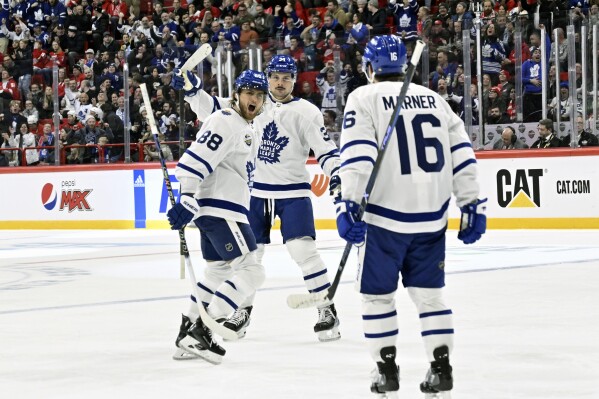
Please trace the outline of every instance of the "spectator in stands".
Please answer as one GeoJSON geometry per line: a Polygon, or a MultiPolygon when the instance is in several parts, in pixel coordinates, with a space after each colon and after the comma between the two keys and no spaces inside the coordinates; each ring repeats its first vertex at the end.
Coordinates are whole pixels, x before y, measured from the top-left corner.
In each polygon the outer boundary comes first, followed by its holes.
{"type": "Polygon", "coordinates": [[[52,131],[52,125],[48,123],[43,125],[42,135],[41,135],[37,144],[38,147],[48,147],[46,148],[41,148],[39,151],[39,161],[41,165],[46,165],[54,163],[54,135],[52,131]]]}
{"type": "MultiPolygon", "coordinates": [[[[371,36],[383,34],[388,33],[388,30],[386,26],[386,11],[383,9],[379,9],[378,0],[368,0],[368,9],[372,15],[366,18],[366,24],[370,32],[371,36]]],[[[406,1],[411,1],[416,2],[416,0],[403,0],[406,1]]]]}
{"type": "Polygon", "coordinates": [[[304,28],[300,36],[305,42],[310,41],[315,45],[321,35],[322,23],[320,15],[316,10],[312,10],[314,11],[310,16],[311,24],[304,28]]]}
{"type": "Polygon", "coordinates": [[[530,115],[541,110],[542,108],[542,98],[541,93],[542,87],[542,81],[544,78],[544,74],[542,70],[540,61],[541,57],[541,53],[539,47],[531,47],[532,58],[523,63],[522,68],[522,81],[524,88],[523,98],[524,110],[523,109],[524,115],[530,115]]]}
{"type": "MultiPolygon", "coordinates": [[[[556,47],[558,52],[559,65],[560,71],[565,71],[568,67],[568,43],[565,37],[564,32],[562,28],[556,28],[555,31],[557,31],[558,43],[552,42],[551,47],[550,58],[549,60],[550,64],[555,64],[556,47]]],[[[554,36],[552,34],[552,39],[554,36]]]]}
{"type": "Polygon", "coordinates": [[[299,97],[308,101],[320,108],[322,104],[322,97],[319,93],[313,92],[311,83],[306,81],[302,82],[301,91],[299,97]]]}
{"type": "Polygon", "coordinates": [[[158,1],[154,2],[154,11],[151,16],[151,19],[153,23],[153,25],[158,26],[162,23],[162,19],[161,19],[163,12],[163,4],[161,1],[158,1]]]}
{"type": "Polygon", "coordinates": [[[26,40],[30,40],[31,36],[30,31],[26,24],[22,20],[18,19],[15,22],[14,27],[14,31],[10,31],[6,24],[7,22],[4,18],[1,22],[0,31],[9,41],[9,43],[13,43],[13,42],[25,39],[26,40]]]}
{"type": "MultiPolygon", "coordinates": [[[[477,95],[477,84],[472,83],[470,87],[471,106],[472,112],[472,119],[470,122],[471,125],[478,125],[478,111],[479,103],[477,95]]],[[[464,97],[456,94],[452,94],[448,99],[456,104],[457,104],[459,112],[457,112],[459,117],[468,125],[468,121],[466,121],[464,97]]]]}
{"type": "Polygon", "coordinates": [[[264,7],[261,3],[257,3],[255,7],[256,12],[254,20],[251,25],[253,29],[254,28],[261,38],[267,38],[274,24],[274,16],[270,14],[266,14],[264,11],[264,7]]]}
{"type": "Polygon", "coordinates": [[[362,63],[357,63],[355,67],[356,71],[348,80],[346,89],[344,94],[345,96],[345,101],[347,98],[347,96],[357,88],[369,84],[365,73],[363,69],[362,63]]]}
{"type": "Polygon", "coordinates": [[[61,110],[67,110],[65,111],[73,110],[78,113],[80,108],[80,102],[79,98],[81,93],[78,89],[76,80],[72,79],[68,81],[68,84],[65,89],[65,94],[62,99],[60,103],[61,110]]]}
{"type": "Polygon", "coordinates": [[[104,130],[97,126],[96,118],[92,115],[88,115],[86,119],[85,127],[78,132],[81,134],[83,143],[88,146],[85,150],[83,156],[83,163],[89,163],[93,162],[93,159],[96,159],[98,154],[98,149],[96,145],[100,136],[106,136],[110,140],[114,139],[112,133],[104,130]]]}
{"type": "Polygon", "coordinates": [[[42,3],[42,11],[47,25],[52,26],[65,23],[67,14],[66,8],[64,4],[57,0],[48,0],[48,3],[42,3]]]}
{"type": "Polygon", "coordinates": [[[464,29],[469,30],[473,25],[473,15],[468,9],[468,2],[460,2],[456,5],[455,12],[452,16],[452,21],[458,21],[462,22],[461,27],[462,31],[464,29]]]}
{"type": "Polygon", "coordinates": [[[253,43],[258,43],[259,36],[257,32],[251,28],[251,21],[248,19],[242,19],[241,22],[241,28],[239,42],[241,49],[245,49],[249,47],[250,43],[255,42],[253,43]]]}
{"type": "Polygon", "coordinates": [[[431,87],[437,87],[437,83],[439,79],[444,79],[449,82],[451,82],[455,76],[457,67],[457,63],[449,61],[449,57],[448,52],[444,50],[437,51],[437,64],[435,70],[432,74],[431,87]]]}
{"type": "Polygon", "coordinates": [[[510,92],[514,87],[514,86],[509,80],[510,76],[508,72],[502,69],[499,74],[499,81],[498,88],[499,86],[501,90],[501,94],[500,96],[503,100],[506,105],[509,100],[509,96],[510,92]]]}
{"type": "MultiPolygon", "coordinates": [[[[15,135],[16,141],[20,143],[18,146],[21,148],[34,147],[38,146],[37,137],[35,133],[29,130],[27,122],[23,122],[18,124],[18,131],[15,133],[12,127],[9,127],[9,131],[13,132],[15,135]]],[[[33,148],[25,151],[25,155],[26,161],[27,166],[33,166],[39,164],[40,158],[38,150],[33,148]]]]}
{"type": "Polygon", "coordinates": [[[44,93],[42,99],[42,105],[40,110],[39,108],[40,119],[51,119],[54,111],[53,93],[52,86],[45,86],[44,93]]]}
{"type": "Polygon", "coordinates": [[[486,123],[491,124],[506,124],[511,122],[508,116],[502,110],[498,105],[493,104],[489,106],[489,112],[486,123]]]}
{"type": "Polygon", "coordinates": [[[482,45],[482,70],[484,74],[488,74],[491,79],[492,85],[497,85],[499,82],[499,71],[501,70],[502,62],[506,57],[506,52],[502,42],[497,39],[497,28],[495,23],[489,22],[484,29],[484,39],[482,45]]]}
{"type": "Polygon", "coordinates": [[[323,111],[323,114],[324,126],[327,132],[328,133],[339,132],[340,130],[339,126],[336,124],[337,114],[335,111],[329,109],[323,111]]]}
{"type": "Polygon", "coordinates": [[[85,39],[83,35],[78,34],[76,26],[69,26],[67,35],[65,52],[68,58],[68,65],[72,68],[82,56],[84,52],[85,39]]]}
{"type": "Polygon", "coordinates": [[[102,42],[98,47],[97,45],[97,50],[102,53],[107,52],[112,60],[119,49],[119,46],[110,32],[103,32],[103,38],[102,42]]]}
{"type": "Polygon", "coordinates": [[[501,95],[501,88],[497,86],[492,86],[488,92],[488,96],[485,100],[485,107],[486,115],[487,119],[491,114],[491,109],[495,107],[500,108],[500,114],[504,113],[507,107],[504,100],[501,95]]]}
{"type": "MultiPolygon", "coordinates": [[[[154,143],[154,139],[149,139],[144,142],[144,162],[154,162],[160,160],[160,155],[154,143]]],[[[162,154],[165,161],[173,161],[173,155],[169,145],[165,144],[165,138],[163,134],[159,134],[158,138],[161,144],[162,154]]]]}
{"type": "MultiPolygon", "coordinates": [[[[599,146],[599,141],[597,137],[584,129],[584,121],[582,115],[578,114],[576,118],[577,134],[577,138],[578,146],[582,147],[595,146],[599,146]]],[[[562,146],[566,147],[570,146],[571,138],[569,134],[561,138],[562,146]]]]}
{"type": "Polygon", "coordinates": [[[22,125],[27,123],[27,119],[20,113],[21,105],[20,101],[16,100],[12,100],[10,103],[9,112],[4,114],[4,120],[8,125],[13,127],[22,125]]]}
{"type": "Polygon", "coordinates": [[[328,13],[330,13],[333,17],[341,26],[345,27],[349,19],[345,12],[339,5],[338,1],[336,0],[329,0],[327,3],[327,7],[328,13]]]}
{"type": "MultiPolygon", "coordinates": [[[[0,167],[7,166],[18,166],[19,160],[18,151],[0,151],[0,167]]],[[[14,134],[10,134],[2,129],[1,137],[2,137],[0,148],[18,148],[19,144],[14,134]]]]}
{"type": "Polygon", "coordinates": [[[531,148],[553,148],[561,146],[561,142],[559,138],[554,134],[553,121],[550,119],[541,119],[538,124],[538,129],[539,139],[534,142],[531,146],[531,148]]]}
{"type": "Polygon", "coordinates": [[[109,31],[110,20],[107,14],[103,12],[102,6],[95,6],[93,9],[93,14],[91,20],[91,30],[86,31],[88,40],[92,48],[98,48],[103,40],[103,33],[109,31]]]}
{"type": "Polygon", "coordinates": [[[345,70],[341,70],[338,84],[337,84],[333,60],[329,61],[325,67],[320,72],[316,79],[316,83],[323,98],[321,106],[321,110],[331,109],[337,112],[341,111],[342,102],[342,98],[337,99],[339,94],[341,96],[347,81],[347,73],[345,70]],[[338,94],[338,88],[341,90],[338,94]]]}
{"type": "Polygon", "coordinates": [[[494,9],[494,5],[492,1],[493,0],[485,0],[483,3],[483,11],[481,15],[481,19],[484,26],[485,25],[491,23],[495,21],[497,17],[497,14],[494,9]]]}
{"type": "Polygon", "coordinates": [[[153,57],[151,53],[147,51],[146,45],[142,42],[135,50],[130,53],[128,59],[127,59],[131,73],[138,72],[143,75],[147,74],[151,65],[152,59],[153,57]]]}
{"type": "Polygon", "coordinates": [[[27,99],[25,102],[25,107],[22,113],[22,115],[26,118],[33,117],[36,121],[39,120],[39,111],[35,108],[31,99],[27,99]]]}
{"type": "MultiPolygon", "coordinates": [[[[83,7],[80,3],[71,8],[67,8],[67,16],[65,24],[67,26],[76,26],[79,33],[80,34],[91,32],[92,28],[92,17],[90,13],[85,12],[83,7]]],[[[64,25],[62,25],[63,31],[64,29],[64,25]]]]}
{"type": "Polygon", "coordinates": [[[19,95],[17,83],[11,76],[7,69],[3,69],[1,73],[0,92],[0,112],[4,112],[4,108],[8,109],[11,101],[14,99],[19,99],[19,95]]]}
{"type": "Polygon", "coordinates": [[[494,143],[493,148],[495,150],[499,150],[504,149],[502,150],[515,149],[524,149],[529,147],[520,140],[518,140],[515,130],[509,126],[504,128],[502,132],[501,137],[494,143]]]}
{"type": "MultiPolygon", "coordinates": [[[[38,113],[42,106],[43,98],[43,91],[37,83],[33,83],[31,86],[31,99],[30,99],[33,104],[33,106],[37,111],[38,109],[38,113]]],[[[38,115],[38,120],[39,118],[40,120],[39,115],[38,115]]]]}
{"type": "Polygon", "coordinates": [[[201,20],[204,16],[205,12],[209,10],[215,19],[220,17],[221,15],[221,10],[213,5],[213,4],[212,0],[204,0],[203,3],[204,7],[200,12],[200,18],[201,20]]]}
{"type": "Polygon", "coordinates": [[[566,121],[570,120],[572,109],[575,105],[570,97],[569,92],[569,83],[566,81],[560,83],[560,89],[559,100],[556,96],[552,99],[548,107],[548,118],[552,118],[555,122],[557,120],[558,102],[560,107],[559,109],[560,113],[560,121],[566,121]]]}

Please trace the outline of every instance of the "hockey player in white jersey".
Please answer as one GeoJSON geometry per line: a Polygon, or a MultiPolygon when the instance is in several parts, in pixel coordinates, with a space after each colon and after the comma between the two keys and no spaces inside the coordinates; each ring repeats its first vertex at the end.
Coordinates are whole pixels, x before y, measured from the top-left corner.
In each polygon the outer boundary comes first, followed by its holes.
{"type": "Polygon", "coordinates": [[[263,284],[265,276],[264,269],[256,255],[256,241],[248,222],[250,194],[249,190],[260,140],[260,129],[255,119],[262,110],[268,90],[268,84],[262,72],[247,70],[238,77],[235,84],[235,93],[229,108],[223,108],[206,119],[196,139],[180,159],[174,174],[180,182],[180,200],[167,214],[171,227],[177,231],[193,220],[200,231],[202,255],[206,261],[204,277],[198,284],[201,298],[192,298],[189,313],[183,318],[176,344],[179,349],[174,357],[178,360],[198,356],[209,362],[219,364],[226,351],[213,339],[212,333],[202,322],[195,302],[200,300],[200,306],[205,306],[209,315],[218,320],[224,320],[263,284]]]}
{"type": "MultiPolygon", "coordinates": [[[[308,292],[317,292],[327,289],[330,285],[326,266],[317,251],[315,241],[315,230],[312,205],[309,197],[311,189],[306,163],[311,148],[324,172],[331,177],[329,188],[333,191],[339,187],[339,152],[326,131],[322,114],[319,109],[309,102],[293,96],[292,92],[297,74],[297,67],[292,57],[285,55],[275,55],[266,67],[270,93],[265,105],[265,112],[257,118],[263,128],[251,196],[249,221],[258,243],[258,261],[262,259],[265,244],[270,244],[270,230],[275,217],[280,217],[283,240],[290,255],[300,267],[308,292]]],[[[221,108],[229,99],[213,97],[200,89],[201,83],[194,74],[188,72],[186,76],[195,88],[185,92],[185,98],[200,120],[221,108]]],[[[329,301],[318,309],[318,319],[314,329],[321,341],[339,340],[339,322],[333,302],[329,301]]],[[[252,297],[224,324],[229,328],[240,331],[242,337],[249,322],[253,301],[252,297]]],[[[176,74],[171,85],[177,89],[183,88],[183,77],[176,74]]]]}
{"type": "Polygon", "coordinates": [[[380,36],[372,39],[367,45],[363,58],[363,67],[371,84],[359,88],[350,94],[345,109],[341,141],[341,165],[342,196],[337,209],[337,226],[340,235],[350,243],[365,243],[358,249],[359,269],[356,287],[362,295],[363,328],[371,356],[377,364],[371,388],[372,392],[382,397],[394,397],[399,387],[399,369],[395,362],[398,324],[394,298],[401,274],[401,282],[407,290],[419,313],[422,338],[430,365],[426,378],[420,388],[427,398],[448,398],[453,385],[452,370],[449,359],[453,346],[453,330],[452,311],[443,301],[445,249],[445,235],[448,217],[447,211],[452,193],[462,212],[462,221],[458,238],[467,244],[477,241],[486,230],[485,199],[479,200],[479,185],[477,181],[477,163],[463,123],[437,93],[415,84],[409,86],[394,132],[389,141],[363,216],[363,221],[358,220],[358,211],[383,138],[400,93],[403,78],[407,63],[405,46],[397,36],[380,36]]]}

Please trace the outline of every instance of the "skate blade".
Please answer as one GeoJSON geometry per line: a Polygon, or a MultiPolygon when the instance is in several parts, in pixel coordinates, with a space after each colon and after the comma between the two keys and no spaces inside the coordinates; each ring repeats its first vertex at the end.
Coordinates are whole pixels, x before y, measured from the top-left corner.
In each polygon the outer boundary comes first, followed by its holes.
{"type": "Polygon", "coordinates": [[[212,352],[206,349],[202,348],[198,341],[189,336],[185,336],[179,343],[180,348],[191,354],[195,355],[204,360],[212,364],[219,365],[222,361],[222,356],[212,352]]]}
{"type": "Polygon", "coordinates": [[[399,399],[398,392],[399,391],[393,391],[391,392],[379,393],[375,394],[376,396],[376,398],[385,399],[399,399]]]}
{"type": "Polygon", "coordinates": [[[178,347],[176,351],[173,355],[171,359],[179,361],[184,360],[192,360],[200,358],[195,354],[188,352],[183,349],[179,348],[178,347]]]}
{"type": "Polygon", "coordinates": [[[318,332],[317,335],[320,342],[326,342],[339,340],[341,337],[338,327],[331,328],[333,329],[318,332]]]}
{"type": "Polygon", "coordinates": [[[451,399],[451,391],[440,391],[442,392],[434,393],[429,393],[425,394],[425,399],[451,399]]]}

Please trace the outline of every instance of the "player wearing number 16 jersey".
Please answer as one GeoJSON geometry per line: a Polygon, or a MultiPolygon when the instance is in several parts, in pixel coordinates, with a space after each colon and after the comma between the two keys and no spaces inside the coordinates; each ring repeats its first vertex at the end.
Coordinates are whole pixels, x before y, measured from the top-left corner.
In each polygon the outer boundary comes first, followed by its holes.
{"type": "Polygon", "coordinates": [[[362,295],[363,327],[370,352],[378,367],[370,390],[377,394],[390,395],[399,388],[398,368],[395,363],[398,325],[394,296],[401,278],[420,314],[421,332],[430,366],[426,381],[420,387],[426,395],[435,395],[450,391],[453,383],[449,358],[453,344],[452,310],[443,302],[445,246],[445,233],[448,219],[447,211],[452,195],[465,216],[459,238],[468,243],[476,241],[484,231],[487,219],[482,212],[484,201],[478,201],[477,163],[462,121],[438,94],[422,86],[411,84],[408,89],[393,133],[389,141],[363,216],[363,221],[358,220],[358,209],[401,90],[407,63],[406,48],[397,36],[380,36],[372,39],[367,45],[363,58],[363,68],[371,84],[358,88],[349,95],[345,110],[341,142],[341,160],[342,200],[338,205],[338,229],[341,236],[351,243],[365,242],[358,250],[359,268],[356,286],[362,295]]]}

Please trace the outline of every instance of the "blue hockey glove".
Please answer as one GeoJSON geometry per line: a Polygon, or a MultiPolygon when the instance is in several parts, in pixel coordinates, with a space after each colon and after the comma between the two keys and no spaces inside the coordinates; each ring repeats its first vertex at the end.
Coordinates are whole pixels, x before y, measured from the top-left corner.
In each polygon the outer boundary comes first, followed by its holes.
{"type": "Polygon", "coordinates": [[[337,209],[336,213],[337,229],[341,238],[353,244],[359,244],[364,242],[367,228],[366,223],[358,219],[358,216],[360,205],[352,201],[337,201],[337,209]]]}
{"type": "Polygon", "coordinates": [[[179,230],[195,218],[199,211],[197,200],[190,194],[180,194],[179,202],[172,207],[167,213],[168,220],[171,225],[171,229],[175,230],[179,230]]]}
{"type": "Polygon", "coordinates": [[[340,176],[336,174],[336,175],[331,176],[329,183],[329,194],[333,196],[340,192],[341,188],[341,181],[340,176]]]}
{"type": "Polygon", "coordinates": [[[486,210],[487,198],[479,199],[475,202],[461,207],[461,217],[460,230],[457,237],[466,244],[471,244],[479,240],[486,230],[486,223],[487,219],[485,214],[486,210]]]}
{"type": "Polygon", "coordinates": [[[184,89],[186,77],[192,87],[190,89],[186,89],[184,94],[188,97],[191,97],[197,94],[198,91],[202,88],[202,84],[201,79],[191,72],[189,71],[185,71],[186,76],[183,76],[183,72],[179,69],[174,69],[172,79],[170,85],[177,90],[184,89]]]}

